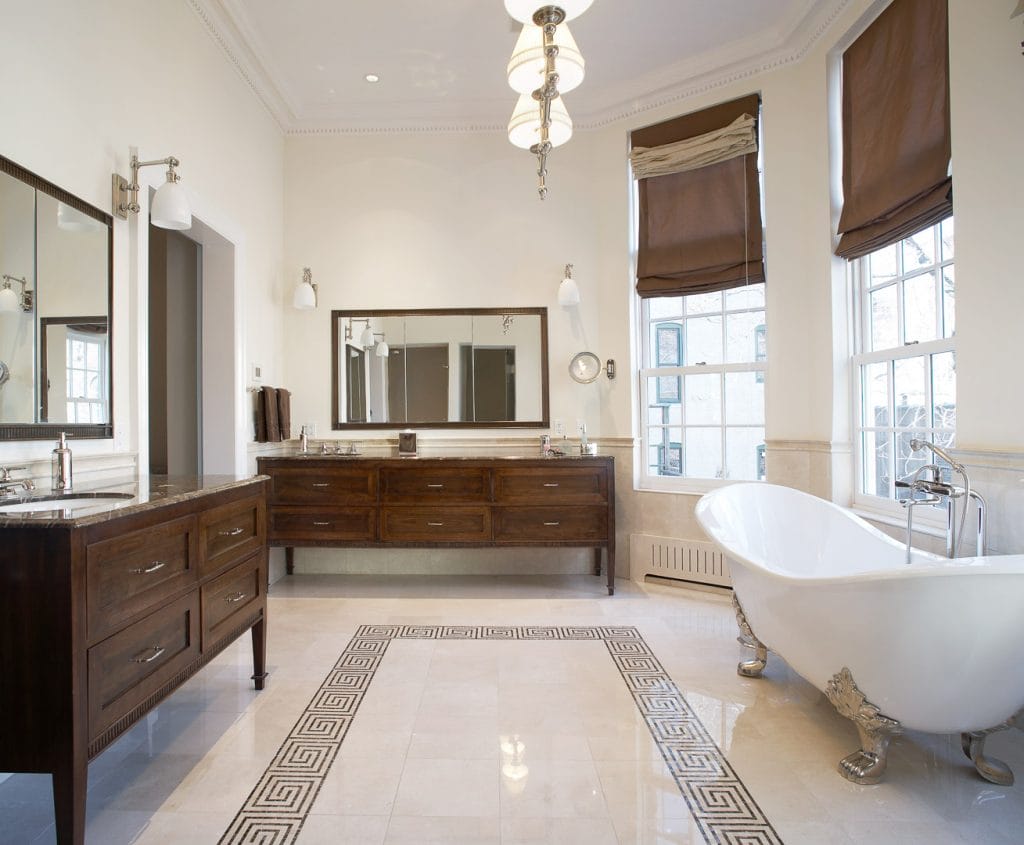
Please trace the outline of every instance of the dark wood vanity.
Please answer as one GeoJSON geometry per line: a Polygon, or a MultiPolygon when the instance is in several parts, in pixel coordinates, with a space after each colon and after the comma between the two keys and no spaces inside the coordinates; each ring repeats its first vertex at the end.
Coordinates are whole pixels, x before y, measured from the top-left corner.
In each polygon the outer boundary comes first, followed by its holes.
{"type": "Polygon", "coordinates": [[[52,773],[57,835],[61,845],[84,843],[87,763],[241,634],[251,630],[255,688],[264,688],[267,567],[266,538],[266,479],[184,479],[151,477],[147,490],[121,508],[78,518],[53,511],[51,516],[0,516],[0,752],[0,771],[52,773]]]}
{"type": "Polygon", "coordinates": [[[594,547],[596,575],[601,573],[601,552],[605,549],[608,594],[614,594],[615,554],[614,458],[602,456],[547,458],[383,458],[298,456],[258,458],[258,471],[271,477],[268,499],[268,544],[285,547],[289,574],[293,569],[293,547],[594,547]]]}

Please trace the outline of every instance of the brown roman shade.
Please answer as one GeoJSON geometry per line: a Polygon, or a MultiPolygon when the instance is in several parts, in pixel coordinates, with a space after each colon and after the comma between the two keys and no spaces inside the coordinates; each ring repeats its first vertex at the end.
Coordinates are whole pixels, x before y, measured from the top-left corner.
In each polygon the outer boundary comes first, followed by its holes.
{"type": "Polygon", "coordinates": [[[632,157],[639,180],[639,227],[637,291],[641,298],[710,292],[764,281],[760,197],[756,149],[760,96],[755,94],[632,132],[631,137],[632,157]],[[659,167],[663,175],[641,176],[645,171],[638,160],[647,157],[679,164],[659,167]],[[655,148],[665,148],[661,156],[655,148]],[[752,141],[742,139],[745,132],[752,141]]]}
{"type": "Polygon", "coordinates": [[[952,214],[952,180],[949,175],[950,145],[948,65],[948,20],[946,0],[895,0],[844,53],[842,64],[843,207],[838,229],[841,238],[835,254],[848,259],[857,258],[895,242],[952,214]]]}

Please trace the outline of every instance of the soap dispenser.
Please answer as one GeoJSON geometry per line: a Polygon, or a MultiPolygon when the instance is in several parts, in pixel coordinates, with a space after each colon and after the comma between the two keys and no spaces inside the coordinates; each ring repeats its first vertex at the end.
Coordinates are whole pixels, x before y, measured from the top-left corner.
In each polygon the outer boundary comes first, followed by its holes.
{"type": "Polygon", "coordinates": [[[67,491],[72,489],[72,454],[67,445],[65,432],[61,432],[59,441],[52,453],[52,491],[67,491]]]}

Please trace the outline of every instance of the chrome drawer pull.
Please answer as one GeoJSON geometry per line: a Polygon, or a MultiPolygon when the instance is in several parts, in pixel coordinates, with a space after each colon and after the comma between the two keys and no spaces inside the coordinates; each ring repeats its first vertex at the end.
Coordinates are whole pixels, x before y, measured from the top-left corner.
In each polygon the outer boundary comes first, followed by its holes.
{"type": "Polygon", "coordinates": [[[246,530],[242,527],[238,527],[228,530],[223,530],[218,532],[219,536],[226,537],[237,536],[243,533],[246,530]]]}
{"type": "Polygon", "coordinates": [[[246,598],[246,594],[243,592],[239,592],[231,596],[226,597],[225,601],[229,603],[236,603],[246,598]]]}
{"type": "Polygon", "coordinates": [[[443,483],[428,483],[427,486],[430,489],[440,489],[444,487],[443,483]]]}
{"type": "Polygon", "coordinates": [[[314,482],[310,485],[315,488],[326,488],[330,486],[330,483],[326,482],[314,482]]]}
{"type": "Polygon", "coordinates": [[[155,559],[148,567],[143,568],[141,567],[130,570],[130,574],[150,574],[159,570],[165,567],[166,563],[155,559]]]}
{"type": "Polygon", "coordinates": [[[427,525],[433,527],[441,527],[445,524],[442,522],[427,522],[427,525]]]}
{"type": "Polygon", "coordinates": [[[131,662],[140,663],[148,663],[152,662],[161,656],[165,652],[165,648],[161,646],[152,646],[153,654],[148,657],[142,657],[145,651],[142,652],[131,660],[131,662]]]}
{"type": "Polygon", "coordinates": [[[548,526],[559,526],[561,522],[555,521],[548,521],[543,523],[543,525],[548,526]]]}
{"type": "Polygon", "coordinates": [[[313,521],[313,526],[324,527],[328,527],[332,524],[330,522],[320,521],[313,521]]]}
{"type": "Polygon", "coordinates": [[[543,487],[548,488],[555,488],[559,487],[559,483],[555,482],[545,482],[547,483],[543,483],[543,487]]]}

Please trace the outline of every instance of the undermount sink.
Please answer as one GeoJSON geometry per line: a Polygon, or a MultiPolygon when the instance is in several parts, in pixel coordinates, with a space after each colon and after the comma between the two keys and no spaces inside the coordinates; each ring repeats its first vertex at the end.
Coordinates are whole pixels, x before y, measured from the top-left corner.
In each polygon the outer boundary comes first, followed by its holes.
{"type": "Polygon", "coordinates": [[[56,511],[69,511],[81,513],[88,509],[99,510],[122,504],[134,498],[133,494],[113,492],[98,492],[94,493],[74,493],[66,495],[42,495],[26,499],[22,498],[8,504],[0,503],[0,515],[15,514],[49,516],[56,511]]]}

